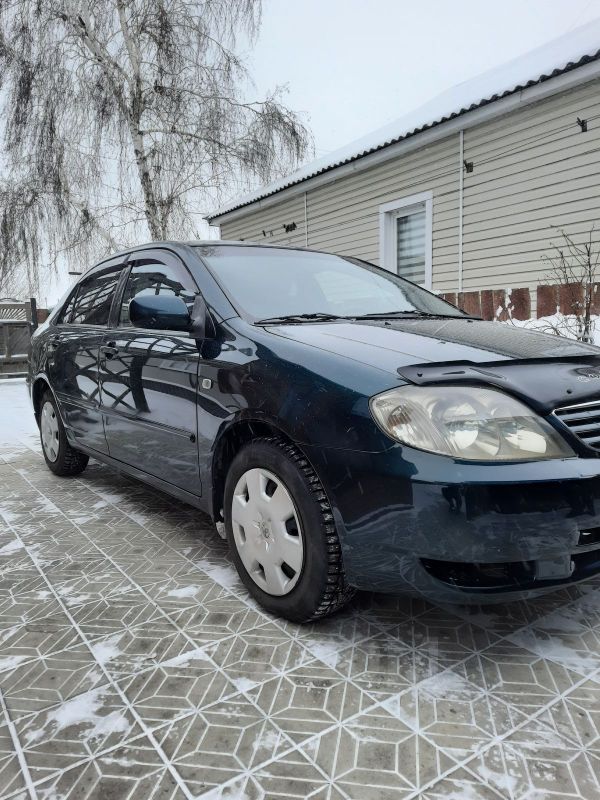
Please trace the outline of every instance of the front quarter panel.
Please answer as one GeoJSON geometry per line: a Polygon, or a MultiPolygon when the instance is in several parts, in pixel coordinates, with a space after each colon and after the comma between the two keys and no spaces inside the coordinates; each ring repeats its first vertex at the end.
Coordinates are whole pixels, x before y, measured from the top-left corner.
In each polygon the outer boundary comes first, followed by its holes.
{"type": "Polygon", "coordinates": [[[238,319],[235,323],[237,345],[247,355],[238,365],[231,365],[227,378],[228,388],[242,416],[251,416],[273,423],[299,444],[365,451],[381,451],[393,446],[393,442],[380,431],[369,412],[369,397],[392,386],[402,385],[403,381],[387,371],[298,342],[271,334],[266,329],[250,326],[238,319]]]}

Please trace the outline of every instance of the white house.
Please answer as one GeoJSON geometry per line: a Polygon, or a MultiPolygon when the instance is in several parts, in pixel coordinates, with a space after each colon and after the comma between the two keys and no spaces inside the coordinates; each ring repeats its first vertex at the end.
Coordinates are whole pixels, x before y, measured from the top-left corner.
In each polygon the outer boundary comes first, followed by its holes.
{"type": "Polygon", "coordinates": [[[542,258],[559,238],[558,227],[577,239],[588,236],[595,223],[600,237],[600,22],[577,29],[526,55],[452,89],[395,122],[248,195],[233,200],[207,217],[210,223],[220,228],[221,238],[303,246],[363,257],[455,299],[466,308],[490,318],[498,307],[512,301],[515,316],[553,312],[559,299],[557,290],[537,289],[549,272],[542,258]]]}

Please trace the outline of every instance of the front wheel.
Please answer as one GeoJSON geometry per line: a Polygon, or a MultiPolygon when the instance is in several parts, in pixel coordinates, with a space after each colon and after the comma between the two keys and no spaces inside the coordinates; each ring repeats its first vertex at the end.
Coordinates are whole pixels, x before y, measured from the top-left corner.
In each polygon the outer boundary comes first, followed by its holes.
{"type": "Polygon", "coordinates": [[[67,439],[64,427],[53,396],[48,390],[43,396],[41,401],[39,422],[41,443],[44,457],[48,468],[55,474],[61,476],[73,476],[81,473],[86,467],[89,460],[88,456],[72,448],[67,439]]]}
{"type": "Polygon", "coordinates": [[[345,604],[355,591],[346,584],[340,545],[327,496],[314,470],[297,448],[277,437],[258,439],[242,448],[233,461],[226,480],[224,510],[227,536],[237,570],[244,584],[256,600],[270,612],[296,622],[304,622],[331,614],[345,604]]]}

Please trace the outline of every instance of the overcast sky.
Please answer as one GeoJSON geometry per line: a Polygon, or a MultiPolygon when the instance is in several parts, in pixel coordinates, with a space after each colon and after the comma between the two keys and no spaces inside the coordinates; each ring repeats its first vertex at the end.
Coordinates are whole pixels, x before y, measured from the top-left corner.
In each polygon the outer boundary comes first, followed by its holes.
{"type": "Polygon", "coordinates": [[[526,52],[600,16],[600,0],[416,0],[263,0],[263,23],[259,40],[248,61],[260,95],[277,84],[289,84],[288,105],[297,111],[306,113],[315,137],[316,156],[324,155],[416,108],[441,91],[526,52]]]}
{"type": "MultiPolygon", "coordinates": [[[[522,54],[600,16],[600,0],[415,0],[284,0],[263,0],[263,23],[256,47],[245,56],[256,85],[256,97],[261,97],[277,85],[288,84],[287,105],[302,114],[314,133],[316,156],[322,156],[424,104],[440,92],[522,54]]],[[[48,286],[43,300],[55,301],[71,281],[63,273],[48,286]]]]}

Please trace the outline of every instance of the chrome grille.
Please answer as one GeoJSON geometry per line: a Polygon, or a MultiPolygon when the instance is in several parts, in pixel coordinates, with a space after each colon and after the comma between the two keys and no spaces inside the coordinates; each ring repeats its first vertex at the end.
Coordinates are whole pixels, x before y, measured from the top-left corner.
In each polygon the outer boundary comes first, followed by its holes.
{"type": "Polygon", "coordinates": [[[596,450],[600,450],[600,401],[596,401],[588,403],[555,409],[554,413],[557,418],[567,427],[586,445],[596,450]]]}

